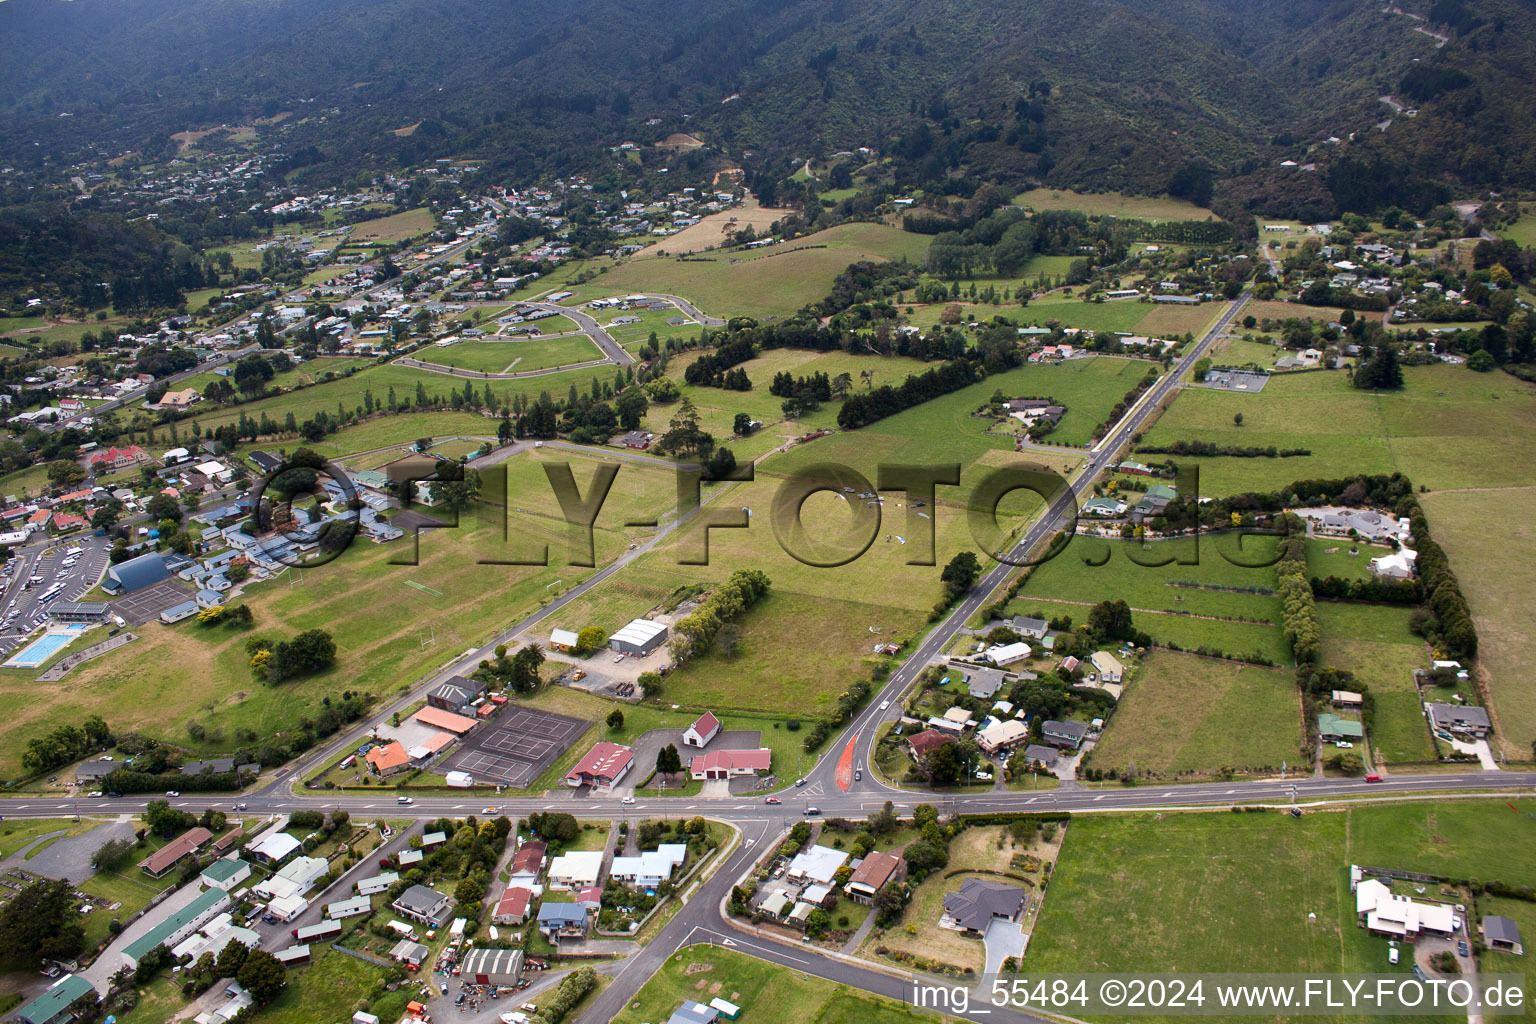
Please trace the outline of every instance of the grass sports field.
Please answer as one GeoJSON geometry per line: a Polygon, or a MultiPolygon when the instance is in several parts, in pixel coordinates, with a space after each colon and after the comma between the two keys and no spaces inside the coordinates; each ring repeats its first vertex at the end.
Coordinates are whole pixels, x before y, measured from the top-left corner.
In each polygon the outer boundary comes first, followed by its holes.
{"type": "Polygon", "coordinates": [[[615,1024],[630,1024],[666,1020],[686,999],[706,1003],[719,997],[742,1007],[738,1024],[767,1024],[788,1020],[829,1024],[914,1024],[935,1019],[918,1013],[906,1005],[809,976],[723,948],[701,945],[687,948],[671,956],[615,1020],[615,1024]]]}
{"type": "Polygon", "coordinates": [[[1133,764],[1138,774],[1154,773],[1159,776],[1205,776],[1227,771],[1261,773],[1278,772],[1283,761],[1294,767],[1302,763],[1300,705],[1293,674],[1285,669],[1269,669],[1160,650],[1151,652],[1128,684],[1100,742],[1088,757],[1093,768],[1124,771],[1133,764]]]}
{"type": "Polygon", "coordinates": [[[489,373],[517,372],[576,364],[602,358],[602,353],[584,334],[566,337],[520,341],[465,341],[446,348],[429,347],[413,353],[413,357],[423,361],[489,373]]]}
{"type": "Polygon", "coordinates": [[[824,297],[834,278],[853,262],[861,260],[923,260],[929,238],[883,224],[849,223],[778,245],[764,247],[740,256],[724,253],[682,262],[670,256],[630,260],[615,266],[588,284],[574,287],[577,302],[613,294],[655,292],[685,296],[708,314],[723,317],[742,315],[772,318],[824,297]]]}
{"type": "Polygon", "coordinates": [[[1501,799],[1412,803],[1309,812],[1299,821],[1279,813],[1167,813],[1157,816],[1082,815],[1073,819],[1022,969],[1031,974],[1078,971],[1145,971],[1408,972],[1407,957],[1396,969],[1387,965],[1387,941],[1358,928],[1347,875],[1350,863],[1530,884],[1536,876],[1531,859],[1510,859],[1508,851],[1536,838],[1536,800],[1518,800],[1513,811],[1501,799]]]}
{"type": "Polygon", "coordinates": [[[1179,439],[1248,446],[1304,447],[1312,450],[1312,456],[1268,459],[1212,458],[1181,460],[1200,464],[1202,488],[1208,495],[1279,488],[1295,480],[1400,470],[1430,489],[1536,484],[1536,387],[1503,374],[1477,374],[1453,365],[1405,367],[1406,388],[1400,392],[1379,394],[1354,390],[1342,372],[1320,372],[1277,376],[1257,396],[1195,388],[1184,391],[1146,436],[1147,444],[1166,444],[1179,439]],[[1241,411],[1244,424],[1236,427],[1233,416],[1241,411]]]}
{"type": "Polygon", "coordinates": [[[1502,744],[1503,754],[1513,760],[1530,761],[1536,737],[1536,693],[1528,682],[1530,639],[1536,632],[1536,566],[1529,557],[1512,557],[1513,553],[1529,553],[1536,538],[1529,514],[1530,501],[1536,496],[1536,488],[1515,487],[1426,495],[1421,498],[1437,540],[1444,546],[1456,570],[1479,632],[1480,675],[1491,697],[1496,732],[1491,742],[1502,744]]]}
{"type": "Polygon", "coordinates": [[[1115,192],[1093,194],[1040,188],[1025,191],[1014,197],[1014,203],[1036,211],[1061,210],[1073,210],[1093,214],[1108,214],[1123,218],[1155,221],[1168,220],[1207,220],[1213,217],[1210,211],[1184,200],[1167,197],[1155,198],[1134,197],[1115,192]]]}

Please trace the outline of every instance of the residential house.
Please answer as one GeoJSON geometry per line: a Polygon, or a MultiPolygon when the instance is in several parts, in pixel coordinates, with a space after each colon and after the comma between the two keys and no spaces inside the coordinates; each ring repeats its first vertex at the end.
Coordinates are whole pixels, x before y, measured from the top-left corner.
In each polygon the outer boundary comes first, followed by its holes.
{"type": "Polygon", "coordinates": [[[1016,719],[989,719],[987,724],[976,733],[977,744],[985,753],[992,754],[1010,750],[1028,740],[1029,730],[1026,724],[1016,719]]]}
{"type": "Polygon", "coordinates": [[[1342,718],[1330,713],[1319,713],[1317,717],[1318,735],[1324,742],[1335,742],[1364,739],[1364,730],[1361,722],[1342,718]]]}
{"type": "Polygon", "coordinates": [[[969,696],[979,699],[990,699],[1002,688],[1006,674],[995,668],[971,668],[967,667],[962,669],[969,696]]]}
{"type": "Polygon", "coordinates": [[[537,840],[530,840],[522,843],[517,849],[511,865],[511,884],[532,888],[536,886],[543,869],[547,847],[545,843],[537,840]]]}
{"type": "Polygon", "coordinates": [[[672,878],[673,873],[687,861],[687,844],[660,844],[656,850],[643,852],[637,856],[614,856],[609,875],[614,879],[634,888],[653,889],[672,878]]]}
{"type": "Polygon", "coordinates": [[[492,923],[503,925],[521,925],[526,921],[528,910],[534,894],[530,889],[521,886],[509,885],[504,891],[492,912],[492,923]]]}
{"type": "Polygon", "coordinates": [[[921,761],[924,756],[946,743],[954,742],[955,737],[944,732],[934,729],[927,729],[908,738],[906,744],[908,752],[914,761],[921,761]]]}
{"type": "Polygon", "coordinates": [[[1485,709],[1480,707],[1455,705],[1446,703],[1433,702],[1426,704],[1426,710],[1435,729],[1465,737],[1484,738],[1491,732],[1491,722],[1485,709]]]}
{"type": "Polygon", "coordinates": [[[1031,652],[1030,646],[1022,641],[1013,643],[993,645],[982,652],[981,657],[995,666],[1000,668],[1024,659],[1028,658],[1031,652]]]}
{"type": "Polygon", "coordinates": [[[140,862],[140,868],[147,874],[155,878],[163,877],[184,858],[193,854],[203,846],[213,839],[213,834],[207,829],[195,826],[140,862]]]}
{"type": "Polygon", "coordinates": [[[1048,770],[1053,769],[1060,757],[1060,752],[1056,747],[1036,744],[1028,744],[1024,750],[1024,757],[1029,764],[1039,764],[1048,770]]]}
{"type": "Polygon", "coordinates": [[[546,900],[540,906],[537,917],[538,929],[548,942],[556,944],[564,940],[580,941],[586,938],[590,916],[587,907],[577,903],[565,903],[546,900]]]}
{"type": "Polygon", "coordinates": [[[407,750],[397,741],[392,741],[384,745],[372,747],[365,756],[366,762],[373,773],[381,777],[387,777],[409,769],[412,765],[407,750]]]}
{"type": "Polygon", "coordinates": [[[1096,682],[1117,684],[1122,681],[1124,670],[1122,663],[1110,653],[1103,651],[1099,651],[1090,656],[1089,661],[1092,666],[1096,682]]]}
{"type": "Polygon", "coordinates": [[[551,888],[563,890],[578,890],[598,883],[602,877],[603,851],[573,851],[554,858],[550,863],[547,876],[548,883],[551,888]]]}
{"type": "Polygon", "coordinates": [[[1409,579],[1414,576],[1416,563],[1416,552],[1406,548],[1401,548],[1391,554],[1372,558],[1369,564],[1371,571],[1381,576],[1391,579],[1409,579]]]}
{"type": "Polygon", "coordinates": [[[1088,726],[1083,722],[1047,720],[1041,725],[1041,733],[1045,742],[1062,749],[1077,750],[1081,745],[1088,732],[1088,726]]]}
{"type": "Polygon", "coordinates": [[[649,431],[639,430],[633,430],[624,434],[621,438],[621,442],[626,448],[642,450],[647,449],[653,441],[655,435],[649,431]]]}
{"type": "Polygon", "coordinates": [[[803,850],[793,858],[788,868],[788,876],[793,879],[804,879],[825,884],[831,884],[837,871],[848,859],[848,853],[819,845],[814,845],[807,850],[803,850]]]}
{"type": "Polygon", "coordinates": [[[485,690],[484,684],[459,675],[455,675],[432,690],[428,695],[427,701],[431,707],[462,716],[473,715],[472,703],[484,694],[485,690]]]}
{"type": "Polygon", "coordinates": [[[983,935],[994,920],[1015,920],[1025,905],[1026,894],[1023,888],[966,877],[960,890],[944,897],[940,926],[975,935],[983,935]]]}
{"type": "Polygon", "coordinates": [[[450,897],[423,885],[412,885],[390,905],[396,912],[403,916],[429,926],[434,926],[438,923],[443,911],[448,907],[451,901],[450,897]]]}
{"type": "Polygon", "coordinates": [[[1014,616],[1009,623],[1010,628],[1016,633],[1027,639],[1037,639],[1043,637],[1048,629],[1048,620],[1022,616],[1014,616]]]}
{"type": "Polygon", "coordinates": [[[1375,934],[1412,941],[1426,933],[1448,936],[1454,933],[1454,907],[1449,904],[1415,900],[1407,896],[1394,894],[1384,882],[1374,878],[1366,878],[1355,883],[1358,922],[1375,934]]]}
{"type": "Polygon", "coordinates": [[[855,863],[853,873],[843,888],[851,900],[867,905],[871,903],[876,892],[888,882],[900,882],[905,874],[905,862],[898,856],[880,851],[871,851],[861,860],[855,863]]]}

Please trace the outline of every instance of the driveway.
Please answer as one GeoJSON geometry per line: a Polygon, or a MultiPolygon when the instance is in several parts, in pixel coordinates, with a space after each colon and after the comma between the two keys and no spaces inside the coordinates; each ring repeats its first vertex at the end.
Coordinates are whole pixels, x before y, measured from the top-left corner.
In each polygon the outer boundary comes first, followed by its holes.
{"type": "Polygon", "coordinates": [[[1486,739],[1479,739],[1474,742],[1468,742],[1452,739],[1451,746],[1459,753],[1476,755],[1482,768],[1488,771],[1495,771],[1500,770],[1499,766],[1493,755],[1486,739]]]}
{"type": "Polygon", "coordinates": [[[1006,958],[1023,956],[1024,942],[1022,927],[1018,922],[996,919],[991,922],[983,938],[985,946],[986,960],[983,976],[994,976],[1001,973],[1002,963],[1006,958]]]}
{"type": "Polygon", "coordinates": [[[757,730],[739,730],[723,731],[715,736],[704,750],[684,745],[682,729],[671,730],[653,730],[645,733],[636,739],[632,746],[635,766],[622,785],[614,790],[614,795],[631,795],[635,789],[654,770],[657,754],[669,744],[676,745],[686,773],[691,757],[719,749],[758,749],[761,745],[761,732],[757,730]]]}
{"type": "Polygon", "coordinates": [[[172,914],[192,901],[203,888],[195,881],[181,887],[160,903],[128,926],[94,962],[79,973],[94,985],[99,992],[107,992],[109,978],[124,964],[120,953],[123,948],[164,921],[172,914]]]}

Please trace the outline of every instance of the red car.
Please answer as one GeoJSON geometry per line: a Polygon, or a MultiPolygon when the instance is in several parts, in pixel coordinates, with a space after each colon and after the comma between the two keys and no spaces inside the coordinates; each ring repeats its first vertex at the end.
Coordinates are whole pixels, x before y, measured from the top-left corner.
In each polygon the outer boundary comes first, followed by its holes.
{"type": "Polygon", "coordinates": [[[1374,773],[1365,775],[1365,782],[1370,783],[1379,783],[1384,781],[1383,776],[1374,773]]]}
{"type": "Polygon", "coordinates": [[[775,805],[783,803],[779,797],[773,796],[765,797],[765,804],[775,805]]]}

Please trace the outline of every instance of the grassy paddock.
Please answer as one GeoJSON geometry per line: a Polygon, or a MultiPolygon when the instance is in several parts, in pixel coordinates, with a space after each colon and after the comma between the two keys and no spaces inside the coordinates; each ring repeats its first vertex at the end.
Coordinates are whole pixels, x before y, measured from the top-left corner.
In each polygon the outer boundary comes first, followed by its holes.
{"type": "Polygon", "coordinates": [[[1267,669],[1165,651],[1152,651],[1128,685],[1102,739],[1090,755],[1091,766],[1104,770],[1134,766],[1138,772],[1165,775],[1211,775],[1227,769],[1260,772],[1277,771],[1282,761],[1297,764],[1300,735],[1299,700],[1292,675],[1285,670],[1267,669]]]}
{"type": "Polygon", "coordinates": [[[1189,220],[1207,220],[1213,217],[1210,211],[1184,200],[1167,197],[1136,197],[1117,192],[1095,193],[1083,193],[1066,190],[1038,188],[1022,192],[1013,199],[1016,204],[1038,211],[1074,210],[1092,214],[1107,214],[1123,218],[1156,221],[1189,220]]]}
{"type": "Polygon", "coordinates": [[[397,242],[415,238],[430,232],[435,228],[435,219],[428,208],[418,208],[389,216],[363,221],[355,225],[347,240],[354,243],[368,241],[397,242]]]}

